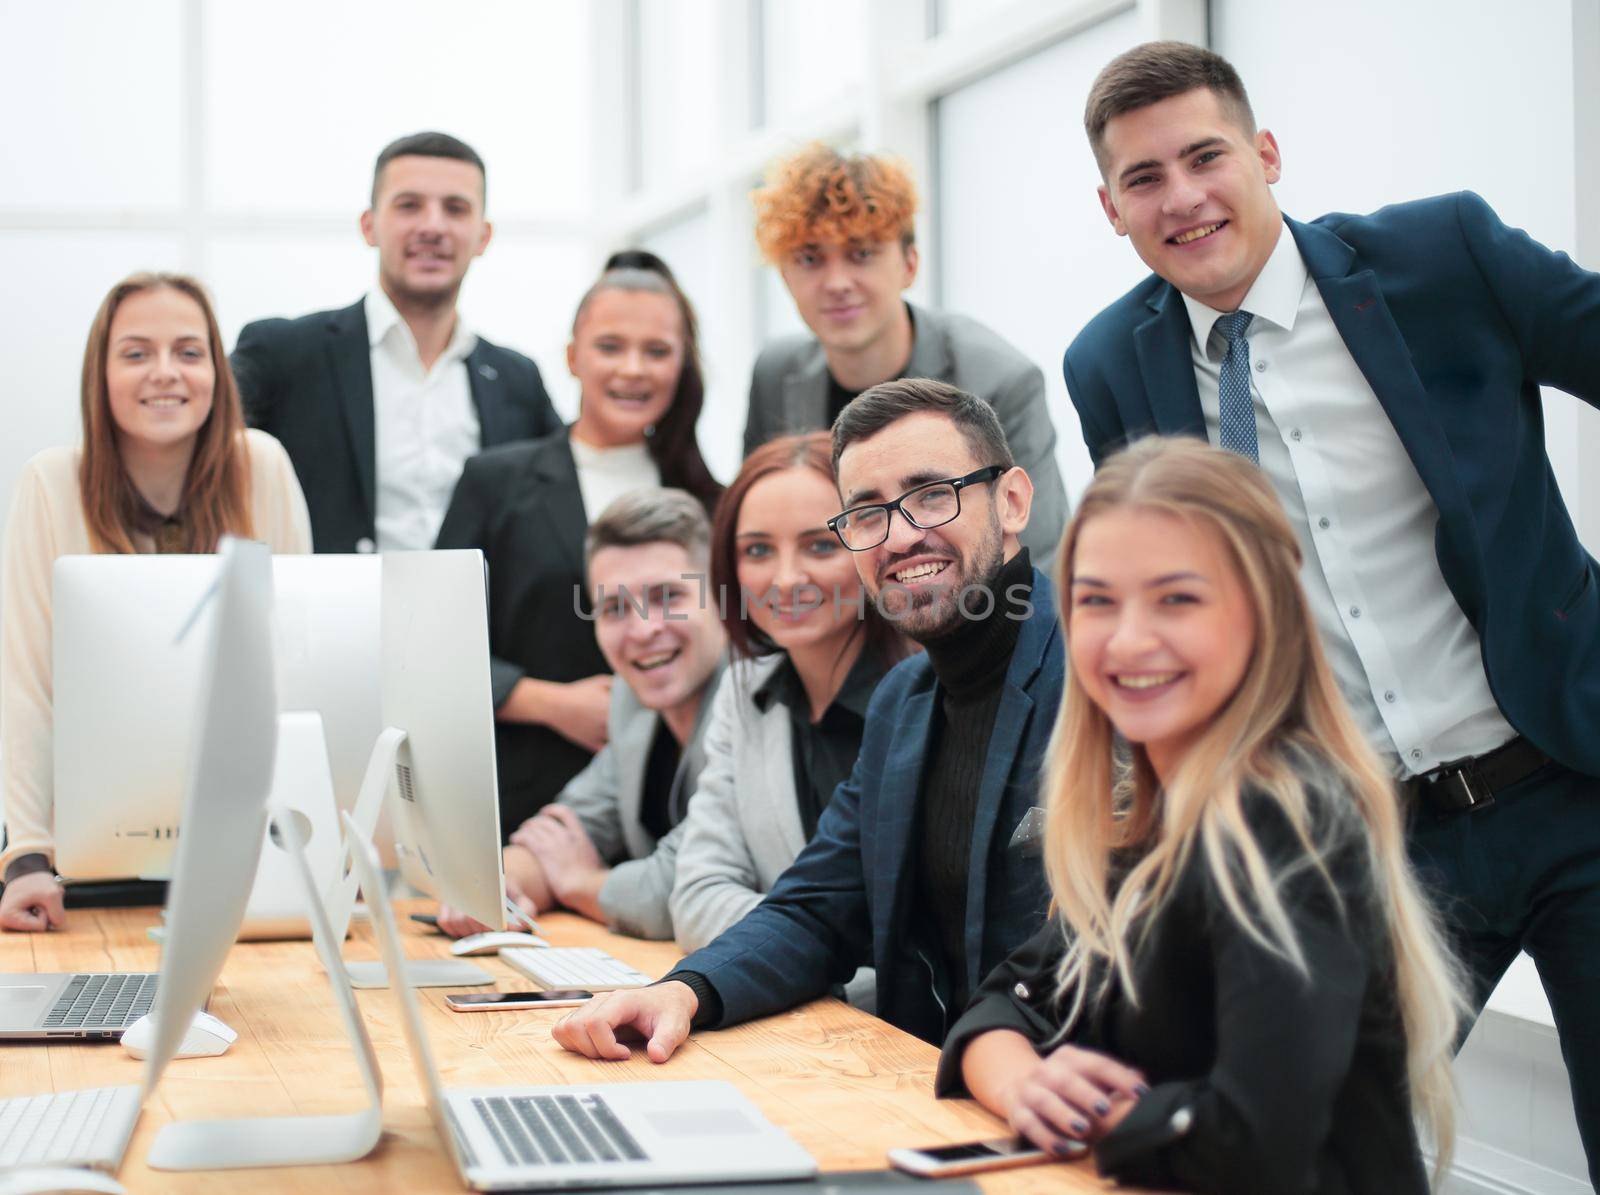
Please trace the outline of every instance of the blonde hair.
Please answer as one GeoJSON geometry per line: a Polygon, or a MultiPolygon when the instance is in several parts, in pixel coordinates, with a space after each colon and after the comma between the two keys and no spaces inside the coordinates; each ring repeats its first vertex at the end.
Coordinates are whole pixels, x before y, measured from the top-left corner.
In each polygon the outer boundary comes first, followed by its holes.
{"type": "Polygon", "coordinates": [[[1194,440],[1149,437],[1110,458],[1098,470],[1065,533],[1054,567],[1068,637],[1075,549],[1086,524],[1107,511],[1130,508],[1165,515],[1216,535],[1253,607],[1257,637],[1244,677],[1163,788],[1140,747],[1133,746],[1131,768],[1114,763],[1114,728],[1072,669],[1049,747],[1046,774],[1045,864],[1067,949],[1056,979],[1068,1026],[1114,982],[1137,1004],[1131,955],[1197,849],[1227,910],[1252,939],[1306,975],[1306,963],[1279,892],[1288,876],[1274,872],[1246,822],[1244,793],[1259,794],[1279,810],[1336,902],[1339,894],[1314,841],[1313,812],[1303,777],[1308,761],[1331,781],[1322,788],[1338,823],[1360,827],[1376,906],[1394,952],[1397,1003],[1404,1029],[1411,1104],[1437,1145],[1438,1173],[1444,1172],[1453,1138],[1455,1094],[1450,1065],[1465,1006],[1458,966],[1447,949],[1438,922],[1410,871],[1393,782],[1365,741],[1335,684],[1298,579],[1302,552],[1266,476],[1242,458],[1194,440]],[[1112,892],[1112,858],[1131,847],[1138,858],[1112,892]]]}

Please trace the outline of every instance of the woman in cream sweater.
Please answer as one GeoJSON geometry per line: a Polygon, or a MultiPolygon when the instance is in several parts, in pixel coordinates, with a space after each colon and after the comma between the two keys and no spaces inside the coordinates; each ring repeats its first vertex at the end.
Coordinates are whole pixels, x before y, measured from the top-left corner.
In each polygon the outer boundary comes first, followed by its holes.
{"type": "Polygon", "coordinates": [[[34,931],[61,927],[65,920],[61,887],[53,874],[52,570],[55,558],[73,553],[212,553],[224,533],[262,540],[278,553],[309,552],[310,530],[304,499],[288,458],[275,439],[244,427],[239,399],[209,300],[198,282],[180,275],[141,273],[119,282],[104,299],[90,329],[82,377],[83,446],[45,450],[26,465],[14,496],[6,528],[0,587],[0,783],[3,787],[6,845],[1,857],[0,929],[34,931]]]}

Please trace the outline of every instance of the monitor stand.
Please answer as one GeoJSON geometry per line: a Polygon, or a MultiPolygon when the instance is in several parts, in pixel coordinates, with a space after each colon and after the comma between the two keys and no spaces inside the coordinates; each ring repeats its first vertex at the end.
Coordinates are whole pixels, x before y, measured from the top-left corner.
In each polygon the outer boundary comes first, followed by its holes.
{"type": "MultiPolygon", "coordinates": [[[[406,731],[391,727],[385,729],[375,742],[352,815],[358,833],[368,840],[373,838],[399,755],[406,741],[406,731]]],[[[483,968],[464,960],[406,960],[406,973],[413,987],[464,987],[492,984],[496,978],[483,968]]],[[[329,896],[328,916],[336,941],[343,941],[354,912],[359,883],[350,863],[348,845],[341,855],[341,874],[329,896]]],[[[389,987],[387,973],[381,961],[353,961],[340,959],[340,966],[357,989],[376,989],[389,987]]]]}
{"type": "Polygon", "coordinates": [[[279,807],[272,809],[272,839],[292,857],[306,894],[314,943],[330,981],[344,1028],[353,1050],[368,1105],[354,1114],[189,1121],[168,1124],[159,1133],[145,1161],[154,1169],[180,1171],[346,1163],[365,1157],[377,1145],[382,1133],[382,1078],[377,1056],[358,1009],[354,992],[340,962],[341,936],[335,936],[307,859],[304,814],[279,807]]]}

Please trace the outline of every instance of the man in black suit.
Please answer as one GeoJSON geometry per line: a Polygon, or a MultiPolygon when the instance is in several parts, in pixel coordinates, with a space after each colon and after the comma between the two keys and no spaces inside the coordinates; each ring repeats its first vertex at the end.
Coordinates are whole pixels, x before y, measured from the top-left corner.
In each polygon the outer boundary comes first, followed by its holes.
{"type": "Polygon", "coordinates": [[[341,552],[431,548],[464,461],[484,447],[545,435],[561,427],[535,365],[530,359],[474,335],[457,316],[456,301],[468,268],[489,244],[484,163],[472,148],[446,133],[424,132],[401,138],[383,149],[376,162],[370,207],[360,217],[362,235],[379,253],[379,286],[348,308],[287,319],[259,320],[243,328],[231,359],[251,424],[275,436],[290,454],[306,497],[316,552],[341,552]]]}

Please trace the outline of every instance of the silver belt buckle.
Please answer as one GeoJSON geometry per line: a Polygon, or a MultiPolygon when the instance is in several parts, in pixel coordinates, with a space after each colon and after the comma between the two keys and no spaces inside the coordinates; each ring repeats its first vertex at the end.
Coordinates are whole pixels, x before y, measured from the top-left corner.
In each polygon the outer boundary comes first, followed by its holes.
{"type": "Polygon", "coordinates": [[[1434,783],[1447,786],[1452,795],[1459,798],[1458,807],[1465,811],[1476,811],[1494,804],[1494,795],[1488,784],[1478,772],[1471,760],[1461,765],[1453,766],[1447,765],[1434,783]]]}

